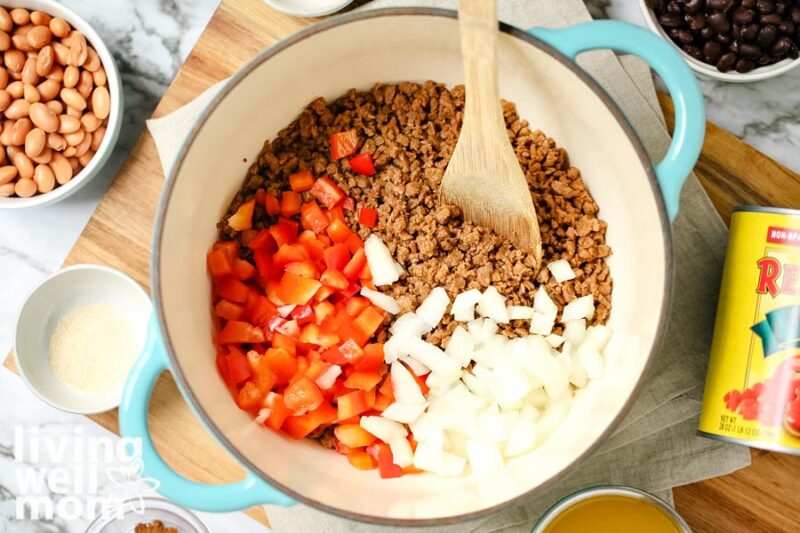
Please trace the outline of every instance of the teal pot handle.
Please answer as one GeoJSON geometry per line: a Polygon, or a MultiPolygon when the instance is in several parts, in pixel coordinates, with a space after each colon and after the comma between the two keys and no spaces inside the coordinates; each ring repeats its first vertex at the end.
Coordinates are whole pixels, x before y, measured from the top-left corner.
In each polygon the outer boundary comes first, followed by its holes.
{"type": "Polygon", "coordinates": [[[157,479],[160,483],[158,490],[165,497],[183,506],[207,512],[227,512],[267,503],[282,505],[291,505],[295,502],[249,471],[244,480],[232,484],[208,485],[189,480],[177,473],[166,464],[156,450],[149,432],[147,421],[149,403],[154,386],[162,372],[169,370],[169,362],[155,315],[150,320],[145,348],[129,374],[125,387],[119,411],[120,430],[124,437],[138,439],[141,443],[142,476],[157,479]]]}
{"type": "Polygon", "coordinates": [[[595,21],[554,30],[539,28],[529,29],[529,33],[545,42],[573,60],[582,52],[598,49],[609,49],[619,52],[637,55],[643,59],[656,71],[666,84],[675,106],[675,126],[671,144],[664,158],[654,167],[670,220],[674,220],[678,210],[681,187],[697,162],[703,143],[705,128],[705,116],[703,98],[696,80],[689,67],[677,51],[670,44],[644,28],[630,24],[616,21],[595,21]]]}

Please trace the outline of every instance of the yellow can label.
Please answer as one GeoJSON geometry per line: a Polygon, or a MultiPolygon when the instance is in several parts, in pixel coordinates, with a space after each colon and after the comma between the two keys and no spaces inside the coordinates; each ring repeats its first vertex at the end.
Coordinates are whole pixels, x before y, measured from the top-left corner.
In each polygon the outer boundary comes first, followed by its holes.
{"type": "Polygon", "coordinates": [[[699,428],[701,433],[741,441],[751,446],[800,453],[800,212],[754,208],[738,208],[733,214],[730,230],[730,237],[723,275],[699,428]]]}

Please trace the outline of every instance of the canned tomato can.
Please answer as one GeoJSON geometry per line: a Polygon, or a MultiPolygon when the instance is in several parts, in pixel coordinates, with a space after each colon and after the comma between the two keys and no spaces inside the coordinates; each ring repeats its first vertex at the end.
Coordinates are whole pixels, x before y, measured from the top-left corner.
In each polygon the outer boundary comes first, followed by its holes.
{"type": "Polygon", "coordinates": [[[745,206],[734,208],[730,228],[730,234],[721,287],[699,427],[699,435],[775,451],[800,454],[800,210],[745,206]]]}

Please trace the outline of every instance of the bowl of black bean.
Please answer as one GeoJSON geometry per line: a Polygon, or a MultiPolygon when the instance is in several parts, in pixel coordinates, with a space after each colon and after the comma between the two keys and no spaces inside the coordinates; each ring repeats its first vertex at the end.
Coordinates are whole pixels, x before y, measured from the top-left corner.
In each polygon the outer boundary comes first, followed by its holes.
{"type": "Polygon", "coordinates": [[[762,80],[780,75],[800,65],[800,0],[639,0],[649,28],[674,44],[683,54],[692,69],[699,74],[716,79],[733,82],[746,82],[762,80]]]}

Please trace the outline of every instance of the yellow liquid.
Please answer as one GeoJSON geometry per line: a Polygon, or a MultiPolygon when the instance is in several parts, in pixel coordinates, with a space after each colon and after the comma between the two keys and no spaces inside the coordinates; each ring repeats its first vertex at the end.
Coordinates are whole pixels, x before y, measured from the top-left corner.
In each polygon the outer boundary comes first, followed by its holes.
{"type": "Polygon", "coordinates": [[[588,498],[565,509],[545,527],[544,533],[680,533],[681,530],[672,518],[656,505],[646,500],[633,497],[614,495],[604,495],[588,498]]]}

